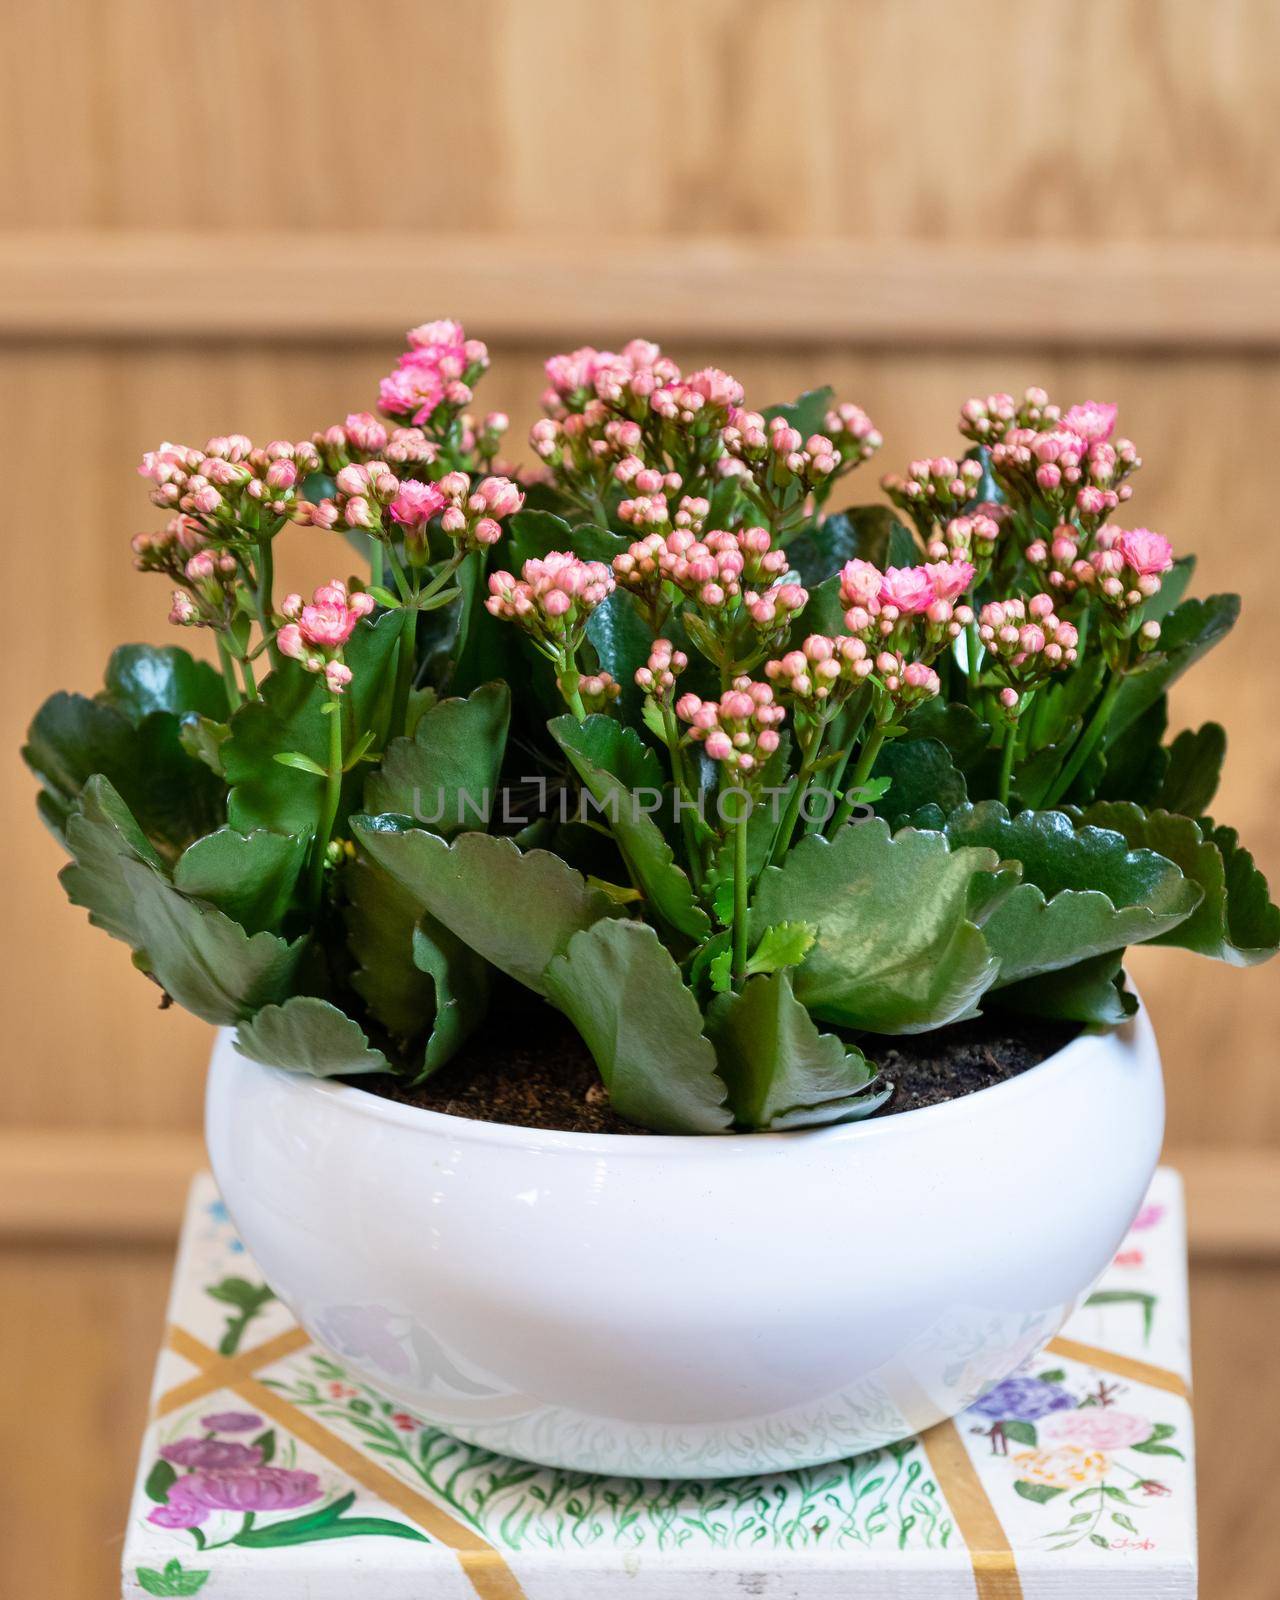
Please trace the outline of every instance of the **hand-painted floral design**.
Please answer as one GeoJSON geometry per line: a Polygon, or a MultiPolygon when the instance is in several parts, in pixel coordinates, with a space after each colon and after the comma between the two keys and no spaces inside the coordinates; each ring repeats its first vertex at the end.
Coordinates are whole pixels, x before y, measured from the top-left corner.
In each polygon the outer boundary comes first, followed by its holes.
{"type": "Polygon", "coordinates": [[[1089,1407],[1046,1417],[1038,1430],[1041,1441],[1061,1445],[1071,1445],[1108,1451],[1113,1451],[1145,1442],[1153,1434],[1154,1426],[1149,1420],[1132,1414],[1099,1407],[1089,1407]]]}
{"type": "Polygon", "coordinates": [[[1056,1490],[1078,1489],[1089,1484],[1101,1482],[1106,1475],[1108,1464],[1107,1457],[1100,1451],[1087,1451],[1075,1445],[1064,1445],[1053,1448],[1019,1452],[1011,1458],[1020,1475],[1020,1482],[1047,1486],[1056,1490]]]}
{"type": "MultiPolygon", "coordinates": [[[[258,1413],[231,1411],[210,1413],[200,1419],[204,1435],[189,1434],[161,1444],[144,1489],[154,1503],[147,1519],[155,1527],[190,1533],[198,1549],[206,1551],[229,1545],[254,1548],[293,1545],[318,1540],[374,1534],[413,1539],[425,1537],[405,1523],[378,1518],[345,1516],[356,1498],[352,1491],[301,1517],[260,1524],[259,1516],[299,1510],[324,1498],[325,1489],[319,1474],[290,1464],[272,1464],[277,1444],[275,1430],[267,1429],[250,1444],[217,1437],[220,1432],[244,1433],[262,1425],[258,1413]],[[203,1532],[211,1520],[229,1515],[241,1517],[239,1528],[224,1537],[211,1539],[203,1532]]],[[[196,1593],[195,1588],[150,1588],[139,1574],[139,1581],[149,1593],[196,1593]]],[[[168,1567],[153,1580],[170,1582],[168,1567]]]]}
{"type": "Polygon", "coordinates": [[[997,1422],[1013,1419],[1033,1421],[1051,1412],[1074,1407],[1076,1403],[1068,1391],[1059,1384],[1031,1376],[1014,1376],[992,1387],[969,1410],[997,1422]]]}

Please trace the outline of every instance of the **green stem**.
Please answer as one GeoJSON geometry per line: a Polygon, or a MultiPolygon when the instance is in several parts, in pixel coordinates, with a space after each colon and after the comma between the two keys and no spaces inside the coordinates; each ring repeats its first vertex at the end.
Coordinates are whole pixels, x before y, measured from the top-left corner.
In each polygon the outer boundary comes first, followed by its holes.
{"type": "Polygon", "coordinates": [[[371,539],[370,560],[371,586],[375,588],[384,587],[384,563],[385,553],[383,544],[381,540],[375,538],[371,539]]]}
{"type": "Polygon", "coordinates": [[[340,696],[330,692],[327,703],[330,728],[329,741],[329,763],[327,768],[322,814],[315,838],[310,871],[310,895],[313,914],[319,907],[323,889],[323,877],[328,848],[339,809],[343,771],[342,736],[342,701],[340,696]]]}
{"type": "Polygon", "coordinates": [[[255,591],[255,609],[263,637],[266,642],[273,670],[280,668],[282,657],[276,642],[273,621],[273,594],[274,572],[272,538],[264,535],[257,541],[258,561],[257,583],[255,591]]]}
{"type": "Polygon", "coordinates": [[[795,784],[770,854],[770,865],[779,865],[791,845],[804,800],[809,788],[829,722],[824,718],[810,732],[802,747],[802,757],[795,784]]]}
{"type": "Polygon", "coordinates": [[[413,590],[393,549],[390,544],[379,541],[385,551],[386,557],[391,569],[396,588],[402,600],[406,602],[412,598],[413,590]]]}
{"type": "Polygon", "coordinates": [[[1042,802],[1044,807],[1051,808],[1062,800],[1089,759],[1104,734],[1125,676],[1123,667],[1117,666],[1092,717],[1080,736],[1067,762],[1051,785],[1042,802]]]}
{"type": "Polygon", "coordinates": [[[883,713],[877,705],[874,724],[860,752],[858,761],[833,818],[830,829],[830,836],[834,836],[849,819],[858,801],[857,797],[871,774],[876,759],[885,741],[889,713],[883,713]]]}
{"type": "Polygon", "coordinates": [[[402,610],[395,679],[388,737],[393,738],[406,733],[408,699],[414,673],[417,618],[419,614],[416,609],[407,606],[402,610]]]}
{"type": "Polygon", "coordinates": [[[229,712],[235,712],[244,701],[236,680],[233,657],[226,643],[223,633],[220,629],[215,635],[224,684],[227,693],[229,712]]]}
{"type": "Polygon", "coordinates": [[[999,780],[998,797],[1001,804],[1007,807],[1016,749],[1018,727],[1016,710],[1012,715],[1005,734],[999,780]]]}
{"type": "MultiPolygon", "coordinates": [[[[672,705],[663,702],[662,707],[666,743],[668,748],[673,779],[679,795],[691,805],[697,802],[689,789],[680,742],[681,736],[672,705]]],[[[702,851],[699,845],[691,811],[685,806],[680,806],[680,823],[690,872],[696,887],[700,885],[704,864],[702,851]]]]}
{"type": "Polygon", "coordinates": [[[740,795],[737,799],[737,813],[734,823],[734,864],[732,944],[732,970],[735,987],[740,987],[744,979],[747,960],[748,884],[748,824],[750,808],[740,795]]]}

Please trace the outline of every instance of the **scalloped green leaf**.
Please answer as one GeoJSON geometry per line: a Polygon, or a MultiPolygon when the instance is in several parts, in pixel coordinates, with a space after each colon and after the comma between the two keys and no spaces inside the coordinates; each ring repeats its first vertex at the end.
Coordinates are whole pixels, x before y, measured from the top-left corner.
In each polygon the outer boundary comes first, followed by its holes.
{"type": "Polygon", "coordinates": [[[289,906],[306,854],[306,840],[261,829],[245,834],[225,826],[192,843],[174,865],[173,885],[185,894],[209,901],[251,933],[276,928],[289,906]]]}
{"type": "Polygon", "coordinates": [[[947,813],[964,804],[968,798],[964,776],[957,768],[947,747],[932,738],[901,738],[888,741],[880,751],[873,770],[874,778],[888,780],[889,787],[875,806],[877,813],[888,818],[892,827],[902,827],[918,809],[929,804],[937,804],[947,813]]]}
{"type": "MultiPolygon", "coordinates": [[[[306,672],[295,660],[285,660],[260,686],[261,698],[243,706],[230,718],[230,732],[220,749],[228,784],[227,820],[242,833],[259,828],[310,837],[316,832],[324,803],[325,778],[278,762],[274,756],[281,751],[299,751],[324,769],[329,761],[329,718],[323,709],[330,701],[322,676],[306,672]]],[[[384,612],[375,620],[361,619],[343,654],[354,676],[341,701],[347,748],[354,742],[354,731],[374,724],[379,700],[389,688],[401,623],[399,612],[384,612]]],[[[358,765],[344,779],[338,832],[349,809],[357,804],[367,769],[358,765]]]]}
{"type": "Polygon", "coordinates": [[[412,959],[420,971],[428,975],[433,985],[433,1013],[420,1073],[415,1081],[421,1081],[447,1063],[484,1019],[489,1002],[491,970],[487,963],[451,930],[426,913],[412,931],[412,959]]]}
{"type": "Polygon", "coordinates": [[[412,737],[391,740],[378,764],[365,779],[363,810],[369,814],[398,814],[412,817],[417,824],[449,838],[463,829],[484,829],[493,810],[510,717],[511,698],[506,683],[489,683],[476,688],[468,697],[439,700],[422,711],[412,737]]]}
{"type": "MultiPolygon", "coordinates": [[[[1177,735],[1167,751],[1167,769],[1155,803],[1159,809],[1199,818],[1206,812],[1216,793],[1226,752],[1227,738],[1224,728],[1216,722],[1209,722],[1194,730],[1185,730],[1177,735]]],[[[1130,800],[1139,797],[1127,795],[1130,800]]]]}
{"type": "Polygon", "coordinates": [[[867,560],[882,568],[892,565],[911,564],[917,557],[911,535],[888,506],[869,505],[850,508],[830,515],[802,530],[788,545],[788,556],[801,581],[812,588],[826,581],[852,558],[867,560]]]}
{"type": "Polygon", "coordinates": [[[993,885],[999,858],[989,848],[953,849],[941,833],[907,829],[893,836],[884,820],[878,819],[843,828],[831,843],[814,834],[797,843],[781,865],[763,870],[751,908],[751,934],[756,940],[771,923],[800,920],[816,927],[819,940],[793,978],[796,997],[817,1017],[840,1025],[883,1033],[921,1032],[975,1015],[978,1000],[998,975],[999,964],[972,918],[987,884],[993,885]]]}
{"type": "Polygon", "coordinates": [[[822,431],[826,414],[834,406],[835,394],[830,385],[803,391],[794,401],[769,405],[762,412],[766,422],[779,418],[784,419],[789,426],[795,428],[805,437],[822,431]]]}
{"type": "Polygon", "coordinates": [[[924,702],[905,718],[906,731],[903,738],[909,741],[922,739],[936,741],[947,749],[955,767],[964,773],[981,760],[991,742],[991,726],[966,705],[959,702],[949,702],[936,697],[924,702]]]}
{"type": "Polygon", "coordinates": [[[794,996],[791,971],[749,978],[741,992],[718,995],[706,1013],[706,1031],[715,1046],[720,1075],[727,1086],[729,1103],[737,1127],[760,1131],[822,1125],[858,1119],[874,1112],[893,1093],[891,1084],[877,1093],[867,1093],[879,1076],[860,1051],[817,1029],[805,1007],[794,996]]]}
{"type": "Polygon", "coordinates": [[[432,975],[414,962],[413,932],[425,912],[416,894],[394,875],[363,855],[343,869],[343,885],[346,897],[343,910],[348,946],[354,962],[350,981],[374,1017],[398,1043],[407,1049],[430,1027],[435,1007],[435,985],[432,975]]]}
{"type": "Polygon", "coordinates": [[[550,961],[542,978],[545,995],[572,1020],[593,1055],[615,1111],[628,1120],[663,1134],[723,1133],[732,1119],[724,1103],[727,1090],[717,1071],[716,1051],[702,1032],[702,1015],[676,964],[650,925],[609,919],[572,935],[563,953],[550,961]]]}
{"type": "Polygon", "coordinates": [[[176,889],[124,801],[105,777],[95,776],[88,782],[68,823],[67,842],[74,859],[59,876],[71,902],[88,910],[92,922],[132,946],[137,964],[151,975],[174,1000],[207,1022],[234,1023],[289,995],[306,940],[289,943],[269,932],[250,933],[215,907],[176,889]]]}
{"type": "Polygon", "coordinates": [[[1160,936],[1187,918],[1200,901],[1201,891],[1170,860],[1147,849],[1134,850],[1120,833],[1094,827],[1076,828],[1064,813],[1023,811],[1011,819],[1006,808],[993,800],[963,807],[948,817],[944,831],[953,845],[988,847],[1003,860],[1021,862],[1023,879],[983,921],[983,935],[1001,963],[998,987],[1160,936]]]}
{"type": "Polygon", "coordinates": [[[100,700],[118,710],[136,724],[151,713],[165,711],[181,717],[192,714],[225,721],[228,709],[226,690],[219,673],[207,663],[196,659],[179,646],[158,647],[141,644],[117,646],[109,659],[100,700]]]}
{"type": "Polygon", "coordinates": [[[238,1027],[234,1046],[240,1054],[266,1065],[321,1077],[346,1076],[391,1070],[385,1054],[372,1047],[362,1028],[331,1002],[312,996],[293,996],[282,1004],[266,1006],[238,1027]]]}
{"type": "Polygon", "coordinates": [[[541,994],[543,972],[552,958],[564,950],[573,934],[603,919],[625,916],[625,911],[555,855],[543,850],[521,851],[512,840],[481,834],[464,834],[451,844],[411,824],[408,818],[359,816],[352,819],[355,837],[370,857],[402,885],[418,904],[488,962],[541,994]]]}
{"type": "Polygon", "coordinates": [[[642,890],[655,915],[677,931],[698,942],[710,933],[710,919],[696,900],[690,879],[675,861],[674,852],[656,822],[640,802],[638,791],[644,791],[645,804],[662,796],[665,788],[660,763],[634,730],[604,716],[595,714],[579,724],[571,715],[555,719],[548,727],[602,813],[637,885],[642,890]]]}
{"type": "Polygon", "coordinates": [[[988,998],[990,1005],[1023,1015],[1102,1026],[1118,1026],[1137,1012],[1137,998],[1125,988],[1122,950],[1096,956],[1075,965],[1048,972],[993,990],[988,998]]]}
{"type": "Polygon", "coordinates": [[[1087,808],[1082,820],[1123,834],[1131,846],[1153,850],[1172,861],[1203,890],[1203,900],[1190,917],[1153,942],[1187,949],[1236,966],[1250,966],[1272,957],[1280,946],[1280,908],[1272,902],[1265,878],[1234,830],[1166,811],[1145,812],[1135,804],[1104,802],[1087,808]]]}
{"type": "Polygon", "coordinates": [[[1164,618],[1159,647],[1150,665],[1127,676],[1116,698],[1104,737],[1104,747],[1109,748],[1122,738],[1132,724],[1191,666],[1226,636],[1239,617],[1240,599],[1236,594],[1219,594],[1207,598],[1183,601],[1164,618]]]}

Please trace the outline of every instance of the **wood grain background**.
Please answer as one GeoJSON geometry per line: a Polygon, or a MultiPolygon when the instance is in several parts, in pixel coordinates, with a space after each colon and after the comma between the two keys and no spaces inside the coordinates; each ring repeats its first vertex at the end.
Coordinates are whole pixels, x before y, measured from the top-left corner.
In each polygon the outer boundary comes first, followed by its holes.
{"type": "MultiPolygon", "coordinates": [[[[494,348],[483,398],[528,427],[550,349],[642,333],[737,372],[759,404],[826,380],[877,418],[887,446],[852,493],[875,498],[874,472],[954,445],[954,413],[967,394],[1039,381],[1064,398],[1114,398],[1145,459],[1134,511],[1201,558],[1200,587],[1244,593],[1241,628],[1175,695],[1176,723],[1222,720],[1233,742],[1217,814],[1239,826],[1264,867],[1280,878],[1273,462],[1280,424],[1280,16],[1274,0],[1022,0],[773,0],[551,0],[412,0],[221,0],[48,0],[38,8],[11,1],[0,13],[0,427],[10,471],[3,504],[8,545],[55,579],[56,602],[30,599],[12,564],[3,638],[3,747],[12,752],[36,703],[55,687],[94,688],[110,646],[123,638],[167,642],[164,585],[131,573],[127,538],[155,520],[133,466],[144,447],[224,430],[299,436],[369,402],[408,322],[457,313],[494,348]]],[[[11,754],[0,781],[6,898],[0,941],[9,1065],[0,1106],[0,1367],[14,1388],[0,1415],[7,1537],[0,1545],[0,1594],[108,1595],[182,1173],[194,1162],[207,1029],[175,1010],[162,1014],[126,954],[67,908],[54,878],[60,853],[34,822],[32,784],[11,754]]],[[[1156,1016],[1169,1072],[1170,1144],[1192,1180],[1206,1594],[1271,1597],[1280,1535],[1249,1520],[1250,1487],[1268,1477],[1261,1413],[1280,1404],[1265,1364],[1279,1303],[1280,967],[1234,972],[1173,952],[1138,952],[1133,967],[1156,1016]]],[[[332,539],[298,532],[285,575],[314,582],[347,564],[332,539]]]]}

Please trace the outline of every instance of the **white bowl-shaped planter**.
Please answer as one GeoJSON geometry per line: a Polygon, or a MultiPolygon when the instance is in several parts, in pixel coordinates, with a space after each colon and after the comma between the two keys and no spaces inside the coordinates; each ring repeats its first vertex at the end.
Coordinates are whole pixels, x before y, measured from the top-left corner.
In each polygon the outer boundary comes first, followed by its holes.
{"type": "Polygon", "coordinates": [[[1115,1032],[1087,1032],[1020,1077],[946,1104],[847,1126],[779,1134],[679,1138],[549,1132],[451,1117],[247,1061],[224,1032],[214,1052],[207,1107],[207,1139],[222,1195],[264,1276],[309,1332],[353,1370],[448,1432],[496,1451],[566,1468],[639,1476],[721,1476],[817,1464],[890,1442],[959,1412],[1052,1337],[1110,1260],[1142,1201],[1162,1144],[1163,1092],[1158,1052],[1145,1012],[1115,1032]]]}

